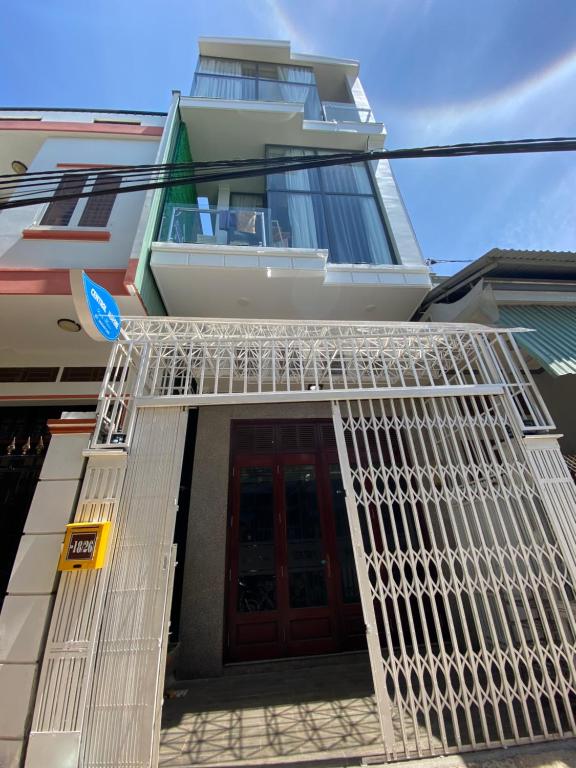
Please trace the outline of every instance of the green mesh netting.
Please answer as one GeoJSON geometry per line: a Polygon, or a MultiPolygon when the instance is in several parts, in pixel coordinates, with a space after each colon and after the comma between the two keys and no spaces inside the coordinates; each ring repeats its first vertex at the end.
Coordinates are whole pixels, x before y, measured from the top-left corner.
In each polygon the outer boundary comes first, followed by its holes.
{"type": "MultiPolygon", "coordinates": [[[[186,204],[193,205],[197,204],[196,186],[192,184],[186,184],[167,188],[164,200],[164,206],[159,236],[160,241],[165,240],[168,235],[168,231],[172,204],[186,204]]],[[[192,163],[192,158],[188,138],[187,130],[185,124],[181,123],[178,129],[178,132],[172,155],[169,162],[174,163],[192,163]]],[[[179,173],[174,173],[174,178],[178,178],[178,175],[189,175],[190,171],[186,170],[179,173]]]]}

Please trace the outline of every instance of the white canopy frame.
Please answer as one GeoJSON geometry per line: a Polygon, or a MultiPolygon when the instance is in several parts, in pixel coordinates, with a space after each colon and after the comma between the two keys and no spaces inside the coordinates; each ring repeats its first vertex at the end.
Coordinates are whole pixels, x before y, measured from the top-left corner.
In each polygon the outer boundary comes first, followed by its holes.
{"type": "Polygon", "coordinates": [[[124,321],[120,339],[114,345],[100,395],[100,404],[93,448],[130,443],[136,407],[194,406],[231,403],[253,403],[376,397],[436,396],[505,392],[512,400],[525,433],[541,433],[553,428],[553,422],[530,376],[511,332],[470,324],[369,323],[206,320],[167,318],[130,318],[124,321]]]}

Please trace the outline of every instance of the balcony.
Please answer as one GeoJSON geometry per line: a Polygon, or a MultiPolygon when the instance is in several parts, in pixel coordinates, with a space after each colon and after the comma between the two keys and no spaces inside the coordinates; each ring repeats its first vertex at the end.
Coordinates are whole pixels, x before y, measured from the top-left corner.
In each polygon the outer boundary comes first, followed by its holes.
{"type": "Polygon", "coordinates": [[[173,204],[166,206],[161,231],[161,238],[164,242],[203,245],[225,245],[249,247],[288,247],[287,237],[282,233],[277,222],[271,225],[271,210],[266,208],[237,208],[219,209],[212,207],[173,204]]]}
{"type": "Polygon", "coordinates": [[[371,110],[368,108],[358,108],[355,104],[338,102],[322,102],[322,120],[329,122],[364,123],[370,123],[374,122],[371,110]]]}
{"type": "MultiPolygon", "coordinates": [[[[329,263],[328,247],[310,246],[319,240],[312,238],[309,218],[291,220],[282,216],[282,208],[222,208],[173,203],[166,204],[157,242],[153,242],[150,265],[168,312],[176,316],[219,316],[223,317],[286,318],[392,319],[407,317],[429,288],[427,267],[387,263],[367,263],[365,253],[359,247],[357,263],[329,263]]],[[[334,240],[335,249],[333,256],[338,254],[339,246],[334,240]]]]}
{"type": "Polygon", "coordinates": [[[229,76],[212,74],[196,73],[191,92],[191,98],[205,98],[225,100],[294,104],[303,105],[305,119],[329,122],[364,123],[374,122],[371,109],[358,107],[352,103],[320,101],[316,86],[312,84],[294,83],[283,81],[265,80],[248,77],[229,76]]]}
{"type": "Polygon", "coordinates": [[[229,76],[214,74],[196,73],[191,92],[191,98],[206,98],[237,101],[293,103],[304,106],[304,118],[312,120],[322,120],[324,116],[315,84],[296,83],[285,81],[267,80],[250,77],[229,76]]]}

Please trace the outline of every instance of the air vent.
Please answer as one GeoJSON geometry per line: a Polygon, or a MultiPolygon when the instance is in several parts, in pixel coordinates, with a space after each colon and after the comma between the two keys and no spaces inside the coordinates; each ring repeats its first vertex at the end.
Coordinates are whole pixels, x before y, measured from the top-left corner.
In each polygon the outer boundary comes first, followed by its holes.
{"type": "Polygon", "coordinates": [[[9,368],[0,368],[0,383],[28,383],[51,382],[55,382],[59,371],[59,367],[13,367],[9,368]]]}
{"type": "Polygon", "coordinates": [[[285,451],[313,452],[316,446],[315,433],[315,425],[308,423],[296,423],[292,424],[280,424],[278,428],[279,434],[279,442],[280,450],[285,451]]]}
{"type": "Polygon", "coordinates": [[[320,426],[321,434],[321,438],[323,446],[330,450],[336,450],[337,448],[336,440],[334,430],[332,424],[324,424],[320,426]]]}
{"type": "MultiPolygon", "coordinates": [[[[336,438],[333,425],[330,423],[320,425],[322,446],[326,451],[333,452],[337,452],[337,447],[336,438]]],[[[354,454],[354,447],[352,435],[347,429],[345,433],[345,438],[349,457],[352,458],[354,454]]]]}
{"type": "Polygon", "coordinates": [[[268,453],[274,451],[274,425],[270,424],[239,424],[234,426],[234,444],[237,451],[243,451],[257,453],[268,453]]]}
{"type": "Polygon", "coordinates": [[[251,422],[235,421],[232,426],[232,447],[234,452],[267,454],[288,453],[313,453],[324,452],[335,453],[337,449],[333,428],[331,422],[314,420],[286,420],[275,423],[265,422],[251,422]]]}
{"type": "Polygon", "coordinates": [[[106,367],[75,367],[65,367],[62,372],[60,382],[101,382],[106,374],[106,367]]]}

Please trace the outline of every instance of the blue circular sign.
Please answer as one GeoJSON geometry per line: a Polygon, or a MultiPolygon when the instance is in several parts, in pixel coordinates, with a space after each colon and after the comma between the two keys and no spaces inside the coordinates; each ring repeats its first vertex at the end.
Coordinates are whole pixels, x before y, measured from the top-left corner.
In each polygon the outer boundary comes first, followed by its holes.
{"type": "Polygon", "coordinates": [[[121,321],[120,312],[115,300],[110,293],[83,273],[82,279],[87,306],[94,324],[99,332],[106,340],[113,341],[117,339],[120,333],[121,321]]]}

